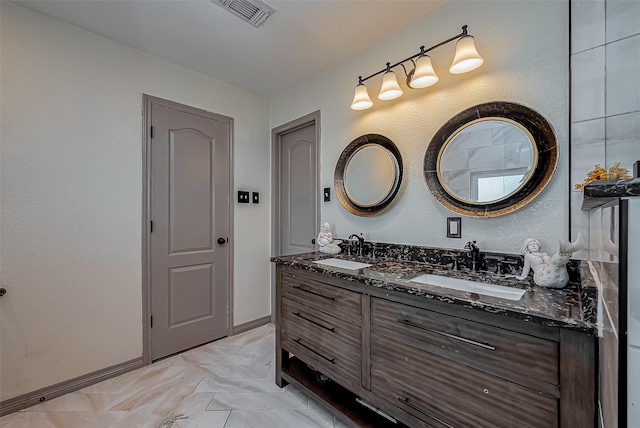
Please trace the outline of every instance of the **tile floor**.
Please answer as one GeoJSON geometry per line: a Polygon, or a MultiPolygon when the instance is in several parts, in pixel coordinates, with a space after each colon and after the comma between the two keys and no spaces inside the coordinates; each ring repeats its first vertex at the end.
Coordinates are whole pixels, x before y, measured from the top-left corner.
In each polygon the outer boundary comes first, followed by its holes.
{"type": "Polygon", "coordinates": [[[275,325],[269,324],[244,333],[211,343],[89,387],[0,418],[0,428],[159,428],[253,428],[281,428],[330,427],[340,428],[344,425],[302,392],[289,386],[280,390],[274,382],[275,325]],[[173,423],[166,418],[172,415],[185,415],[173,423]]]}

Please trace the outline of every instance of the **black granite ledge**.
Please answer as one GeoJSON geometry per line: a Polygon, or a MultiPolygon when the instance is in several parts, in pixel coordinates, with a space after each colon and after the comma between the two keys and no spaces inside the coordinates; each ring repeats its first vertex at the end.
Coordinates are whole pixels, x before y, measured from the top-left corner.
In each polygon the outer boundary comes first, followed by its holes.
{"type": "Polygon", "coordinates": [[[633,179],[610,180],[596,180],[586,185],[583,190],[583,199],[582,210],[588,210],[603,205],[614,199],[622,197],[627,197],[640,196],[640,178],[631,178],[633,179]]]}
{"type": "MultiPolygon", "coordinates": [[[[563,290],[545,288],[536,286],[530,277],[521,281],[508,274],[499,274],[490,271],[476,272],[465,269],[454,270],[449,266],[420,259],[416,261],[402,258],[381,257],[376,253],[376,257],[358,256],[343,254],[334,256],[318,252],[310,252],[296,255],[273,257],[271,261],[284,266],[289,266],[363,284],[368,286],[405,293],[430,299],[553,327],[564,328],[583,332],[593,335],[598,335],[597,316],[597,287],[586,262],[572,261],[572,266],[568,271],[581,279],[577,282],[572,280],[563,290]],[[519,301],[509,300],[429,285],[410,282],[410,279],[424,273],[428,273],[518,288],[527,290],[519,301]],[[372,266],[358,270],[350,270],[314,263],[316,261],[332,257],[371,264],[372,266]]],[[[456,251],[443,249],[443,252],[456,251]]]]}
{"type": "MultiPolygon", "coordinates": [[[[472,270],[472,257],[470,252],[459,249],[421,246],[366,241],[364,246],[362,256],[370,258],[383,258],[404,261],[416,262],[437,265],[451,269],[472,270]]],[[[522,271],[524,260],[523,255],[480,251],[478,265],[481,272],[489,273],[495,275],[519,275],[522,271]]],[[[579,262],[575,260],[570,260],[567,266],[570,284],[580,284],[579,262]]],[[[342,239],[341,247],[343,255],[356,255],[348,240],[342,239]]]]}

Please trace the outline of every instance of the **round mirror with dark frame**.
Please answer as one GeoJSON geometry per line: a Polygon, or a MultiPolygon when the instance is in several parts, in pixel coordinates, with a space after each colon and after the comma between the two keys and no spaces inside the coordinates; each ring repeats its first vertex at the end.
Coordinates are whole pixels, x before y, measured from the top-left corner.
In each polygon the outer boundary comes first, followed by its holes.
{"type": "Polygon", "coordinates": [[[383,210],[391,203],[398,192],[402,181],[403,173],[402,159],[398,148],[390,139],[378,134],[367,134],[354,139],[344,150],[337,161],[334,177],[335,188],[338,199],[344,208],[350,213],[361,216],[368,216],[373,215],[383,210]]]}
{"type": "Polygon", "coordinates": [[[509,213],[525,205],[544,189],[556,169],[558,153],[556,138],[551,126],[543,116],[531,109],[522,105],[508,102],[493,102],[472,107],[456,115],[438,130],[428,146],[424,161],[424,174],[429,189],[438,202],[451,211],[470,217],[492,217],[509,213]]]}

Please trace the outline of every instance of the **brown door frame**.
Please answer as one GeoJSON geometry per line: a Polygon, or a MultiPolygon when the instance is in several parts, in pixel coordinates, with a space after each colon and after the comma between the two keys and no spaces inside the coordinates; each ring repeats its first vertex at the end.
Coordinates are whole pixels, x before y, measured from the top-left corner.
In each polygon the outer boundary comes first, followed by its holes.
{"type": "MultiPolygon", "coordinates": [[[[316,221],[318,228],[321,210],[320,199],[322,183],[321,183],[320,116],[320,110],[311,113],[289,122],[272,129],[271,136],[272,145],[271,149],[272,157],[272,177],[271,210],[272,217],[271,252],[272,256],[280,255],[281,251],[280,244],[280,224],[281,220],[280,205],[281,200],[279,175],[280,167],[281,141],[282,135],[312,124],[315,126],[316,152],[316,163],[317,167],[316,176],[316,221]]],[[[272,310],[271,319],[275,323],[275,267],[272,265],[271,274],[271,306],[272,310]]]]}
{"type": "Polygon", "coordinates": [[[151,364],[151,286],[150,278],[151,266],[150,247],[151,179],[151,158],[150,153],[151,137],[150,133],[151,115],[151,108],[153,104],[201,117],[214,119],[229,123],[229,199],[228,203],[229,227],[229,263],[227,267],[229,274],[227,312],[227,334],[232,336],[233,328],[233,256],[234,252],[233,225],[233,148],[234,122],[232,118],[171,101],[143,94],[142,119],[143,123],[142,154],[142,290],[143,361],[144,365],[151,364]]]}

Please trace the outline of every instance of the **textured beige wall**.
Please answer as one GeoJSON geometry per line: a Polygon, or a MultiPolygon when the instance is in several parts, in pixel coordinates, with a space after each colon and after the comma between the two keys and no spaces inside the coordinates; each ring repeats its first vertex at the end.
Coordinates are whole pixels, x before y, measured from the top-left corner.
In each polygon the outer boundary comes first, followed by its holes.
{"type": "MultiPolygon", "coordinates": [[[[262,201],[269,201],[269,142],[268,99],[257,95],[6,2],[1,2],[1,192],[1,227],[2,285],[10,291],[0,302],[1,333],[0,400],[12,397],[138,357],[142,355],[141,250],[142,165],[142,93],[146,93],[234,117],[235,187],[261,191],[262,201]]],[[[235,207],[235,261],[251,260],[251,269],[237,262],[235,276],[235,325],[270,315],[269,204],[235,207]]]]}
{"type": "Polygon", "coordinates": [[[322,187],[333,187],[334,166],[341,152],[354,138],[367,133],[381,133],[397,144],[404,160],[405,180],[396,201],[383,213],[367,219],[347,214],[334,197],[330,203],[323,203],[321,220],[331,222],[334,234],[344,237],[353,232],[363,232],[365,238],[378,241],[459,248],[468,240],[476,239],[483,250],[518,252],[522,241],[531,235],[537,237],[549,251],[556,251],[558,238],[566,239],[568,234],[568,30],[569,4],[565,1],[452,1],[446,3],[424,17],[348,59],[334,65],[301,84],[271,99],[271,126],[274,127],[315,110],[321,110],[322,187]],[[558,170],[544,192],[525,208],[502,217],[487,219],[462,218],[463,239],[446,239],[446,216],[456,216],[439,205],[427,189],[422,170],[426,148],[433,135],[446,121],[457,113],[476,104],[499,100],[521,103],[543,114],[554,127],[560,146],[558,170]],[[486,64],[469,74],[453,75],[448,72],[455,48],[454,42],[432,52],[433,64],[441,79],[434,87],[418,90],[406,90],[402,98],[384,102],[376,99],[382,78],[374,78],[367,82],[375,107],[361,112],[351,111],[350,106],[358,75],[368,75],[382,68],[387,61],[392,63],[419,51],[419,45],[430,46],[458,33],[466,23],[486,64]]]}

